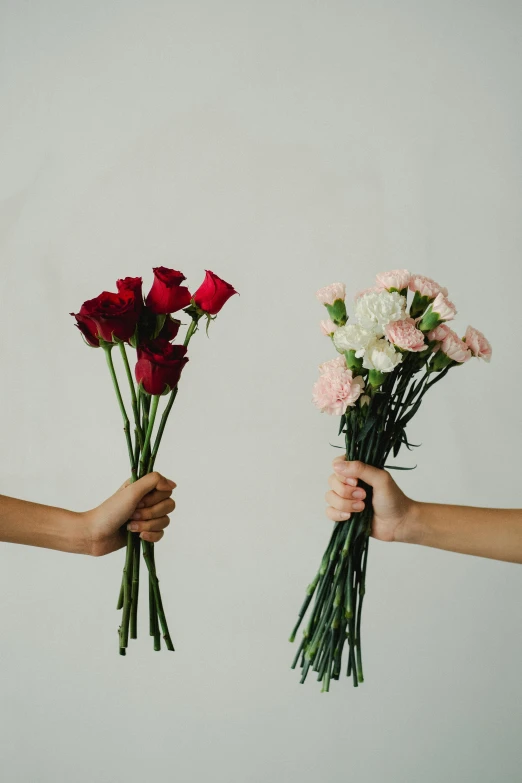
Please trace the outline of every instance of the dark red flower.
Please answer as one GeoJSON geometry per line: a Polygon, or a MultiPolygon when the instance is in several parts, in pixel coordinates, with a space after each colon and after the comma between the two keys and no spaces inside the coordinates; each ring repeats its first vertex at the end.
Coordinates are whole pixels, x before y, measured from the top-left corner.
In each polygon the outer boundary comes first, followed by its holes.
{"type": "Polygon", "coordinates": [[[143,307],[142,278],[140,277],[127,277],[116,281],[117,289],[119,293],[132,292],[135,298],[135,309],[139,315],[143,307]]]}
{"type": "Polygon", "coordinates": [[[135,369],[136,380],[142,387],[145,392],[151,395],[161,395],[168,392],[177,386],[183,368],[188,361],[186,356],[187,350],[186,346],[180,345],[174,345],[164,339],[157,338],[139,346],[137,350],[138,360],[135,369]]]}
{"type": "Polygon", "coordinates": [[[90,338],[100,337],[107,342],[112,342],[116,339],[123,341],[129,340],[135,333],[138,317],[135,307],[135,294],[131,291],[123,291],[119,293],[104,292],[94,299],[84,302],[78,314],[74,314],[78,322],[78,325],[85,337],[84,329],[88,326],[90,338]]]}
{"type": "Polygon", "coordinates": [[[92,347],[100,347],[99,339],[97,336],[97,328],[95,322],[83,315],[81,312],[77,314],[71,313],[71,315],[76,318],[77,323],[75,325],[81,332],[88,345],[92,347]]]}
{"type": "Polygon", "coordinates": [[[180,284],[187,278],[180,272],[163,267],[153,268],[154,276],[154,281],[151,289],[146,299],[147,306],[156,314],[167,314],[175,312],[188,306],[191,300],[191,296],[189,290],[180,284]]]}
{"type": "Polygon", "coordinates": [[[197,306],[202,310],[211,315],[215,315],[220,311],[228,299],[237,293],[233,286],[220,278],[212,272],[207,270],[205,279],[194,295],[194,300],[197,306]]]}
{"type": "Polygon", "coordinates": [[[163,326],[158,335],[158,339],[164,339],[168,341],[173,341],[177,335],[179,331],[181,323],[179,320],[171,318],[170,316],[167,316],[163,326]]]}

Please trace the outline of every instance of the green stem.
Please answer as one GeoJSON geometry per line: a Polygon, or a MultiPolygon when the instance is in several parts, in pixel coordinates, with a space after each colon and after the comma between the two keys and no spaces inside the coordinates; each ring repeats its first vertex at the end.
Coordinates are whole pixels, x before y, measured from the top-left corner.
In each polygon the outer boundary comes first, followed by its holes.
{"type": "Polygon", "coordinates": [[[105,354],[111,377],[121,413],[124,425],[124,431],[128,449],[132,476],[131,481],[133,482],[137,480],[136,470],[134,463],[134,455],[130,433],[130,425],[116,375],[111,353],[112,345],[108,345],[107,347],[104,346],[105,354]]]}
{"type": "Polygon", "coordinates": [[[164,611],[159,587],[159,583],[151,553],[152,545],[150,542],[143,541],[143,554],[149,573],[152,584],[157,611],[164,639],[168,650],[174,651],[174,647],[170,635],[164,611]]]}
{"type": "MultiPolygon", "coordinates": [[[[161,418],[156,437],[148,465],[148,472],[152,472],[166,424],[168,418],[173,405],[178,393],[178,385],[171,391],[169,400],[161,418]]],[[[188,328],[184,342],[184,346],[187,347],[192,337],[198,329],[198,324],[199,318],[193,318],[188,328]]]]}
{"type": "Polygon", "coordinates": [[[129,530],[127,536],[127,542],[126,557],[123,575],[124,576],[123,583],[124,597],[122,621],[120,629],[120,649],[128,647],[130,617],[132,601],[131,593],[132,585],[131,579],[132,575],[134,548],[133,545],[132,534],[129,530]]]}
{"type": "Polygon", "coordinates": [[[131,605],[130,628],[130,639],[137,639],[137,615],[138,609],[139,587],[140,557],[140,539],[138,533],[132,533],[133,557],[132,582],[131,595],[131,605]]]}
{"type": "Polygon", "coordinates": [[[141,449],[143,445],[143,434],[140,423],[138,401],[135,384],[132,375],[124,343],[120,341],[119,346],[128,381],[131,394],[131,401],[133,413],[134,415],[135,429],[139,443],[141,449]]]}
{"type": "Polygon", "coordinates": [[[153,395],[151,401],[150,413],[148,416],[148,423],[142,450],[142,454],[140,462],[140,467],[139,474],[142,478],[146,473],[146,456],[150,444],[156,416],[159,400],[159,395],[153,395]]]}

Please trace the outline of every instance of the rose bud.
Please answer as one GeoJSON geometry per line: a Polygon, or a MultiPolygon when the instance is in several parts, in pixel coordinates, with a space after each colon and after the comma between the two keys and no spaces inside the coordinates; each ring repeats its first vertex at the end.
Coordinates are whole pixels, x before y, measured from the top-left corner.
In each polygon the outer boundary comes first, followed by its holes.
{"type": "Polygon", "coordinates": [[[142,278],[138,277],[135,278],[129,277],[117,280],[117,289],[119,293],[130,292],[134,295],[136,313],[140,314],[143,307],[142,278]]]}
{"type": "MultiPolygon", "coordinates": [[[[94,324],[94,335],[109,343],[115,342],[113,340],[127,341],[133,336],[136,330],[138,316],[135,307],[135,294],[129,290],[119,293],[104,292],[94,299],[84,302],[78,314],[73,314],[77,318],[79,329],[80,317],[82,323],[92,329],[91,324],[94,324]],[[88,319],[87,324],[84,318],[88,319]]],[[[85,337],[85,332],[81,330],[85,337]]]]}
{"type": "Polygon", "coordinates": [[[151,289],[146,299],[147,306],[156,314],[168,314],[182,309],[186,307],[190,304],[191,296],[189,290],[180,284],[187,278],[180,272],[164,267],[158,267],[153,269],[154,275],[154,281],[151,289]]]}
{"type": "Polygon", "coordinates": [[[163,325],[158,335],[158,339],[164,339],[170,342],[174,340],[178,333],[181,325],[181,321],[174,319],[169,316],[167,316],[163,325]]]}
{"type": "Polygon", "coordinates": [[[199,309],[210,315],[217,315],[229,298],[238,293],[231,284],[228,283],[210,271],[206,270],[205,280],[195,293],[193,299],[199,309]]]}
{"type": "Polygon", "coordinates": [[[95,322],[83,315],[81,311],[77,314],[71,313],[69,314],[76,318],[77,323],[75,324],[82,334],[87,344],[91,347],[100,347],[99,339],[97,335],[97,328],[95,322]]]}
{"type": "Polygon", "coordinates": [[[135,369],[135,374],[137,382],[146,393],[152,395],[164,395],[177,386],[183,368],[188,361],[186,356],[187,348],[182,345],[174,345],[164,339],[156,339],[140,345],[137,350],[138,360],[135,369]]]}

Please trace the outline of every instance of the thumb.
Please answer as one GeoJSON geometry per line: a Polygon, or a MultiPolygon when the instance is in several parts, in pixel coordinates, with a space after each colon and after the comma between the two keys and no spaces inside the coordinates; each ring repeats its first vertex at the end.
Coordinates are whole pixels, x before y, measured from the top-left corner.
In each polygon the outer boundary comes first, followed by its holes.
{"type": "Polygon", "coordinates": [[[123,489],[136,505],[150,492],[156,489],[160,491],[172,491],[176,486],[175,482],[167,479],[156,471],[144,476],[135,482],[130,484],[123,489]]]}
{"type": "Polygon", "coordinates": [[[344,478],[360,479],[370,486],[377,488],[382,487],[388,480],[389,474],[385,471],[366,464],[360,461],[336,461],[334,463],[334,471],[344,478]]]}

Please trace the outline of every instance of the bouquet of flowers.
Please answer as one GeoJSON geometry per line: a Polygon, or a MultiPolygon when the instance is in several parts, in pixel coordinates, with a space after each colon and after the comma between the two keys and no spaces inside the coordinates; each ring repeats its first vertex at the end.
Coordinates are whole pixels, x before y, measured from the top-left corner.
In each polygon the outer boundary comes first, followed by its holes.
{"type": "MultiPolygon", "coordinates": [[[[345,284],[336,283],[319,290],[316,297],[326,308],[329,318],[320,323],[323,334],[330,337],[339,356],[321,365],[319,378],[313,389],[313,402],[323,412],[340,417],[339,435],[344,434],[347,461],[358,460],[379,468],[384,468],[390,454],[397,455],[402,446],[413,449],[406,433],[407,426],[418,410],[425,394],[451,370],[475,356],[489,362],[492,348],[482,333],[469,326],[463,340],[447,325],[456,315],[455,305],[448,299],[448,291],[431,279],[401,269],[377,275],[375,286],[355,296],[355,323],[349,323],[345,303],[345,284]],[[408,304],[408,292],[414,295],[408,304]]],[[[292,643],[315,596],[292,667],[300,663],[302,684],[311,668],[322,683],[322,691],[328,691],[332,679],[339,679],[343,665],[343,653],[347,652],[346,672],[356,686],[363,681],[361,646],[361,618],[365,589],[369,539],[372,523],[371,488],[363,484],[368,499],[363,511],[353,513],[348,521],[336,524],[317,574],[309,586],[295,626],[290,637],[292,643]]]]}
{"type": "MultiPolygon", "coordinates": [[[[202,318],[207,321],[207,329],[228,299],[237,292],[233,287],[212,272],[207,270],[205,280],[193,295],[183,284],[186,278],[181,272],[163,267],[153,269],[154,282],[144,302],[142,291],[142,278],[127,277],[117,281],[117,293],[104,292],[94,299],[85,302],[74,316],[78,328],[89,346],[103,349],[123,420],[125,438],[130,462],[131,482],[153,471],[159,448],[169,414],[178,392],[178,384],[184,367],[188,360],[187,348],[202,318]],[[129,387],[133,421],[134,439],[131,434],[131,425],[114,365],[112,352],[117,345],[129,387]],[[182,310],[191,318],[183,342],[175,343],[182,323],[171,315],[182,310]],[[126,345],[136,350],[137,358],[133,376],[127,354],[126,345]],[[167,396],[167,401],[156,429],[159,405],[161,396],[167,396]]],[[[139,534],[127,531],[126,556],[117,608],[122,610],[122,619],[119,631],[119,651],[125,656],[129,638],[137,638],[137,619],[140,573],[140,545],[148,572],[150,633],[154,641],[154,650],[161,650],[161,634],[168,650],[174,650],[165,615],[156,568],[153,543],[141,540],[139,534]]]]}

